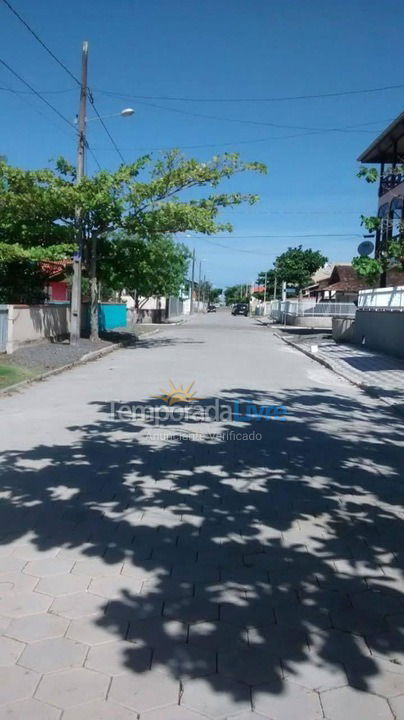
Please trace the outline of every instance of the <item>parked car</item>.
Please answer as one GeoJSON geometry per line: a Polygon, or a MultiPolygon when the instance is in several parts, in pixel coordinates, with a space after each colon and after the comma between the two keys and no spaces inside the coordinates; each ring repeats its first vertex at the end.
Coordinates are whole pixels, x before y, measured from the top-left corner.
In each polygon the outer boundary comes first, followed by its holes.
{"type": "Polygon", "coordinates": [[[232,311],[232,315],[241,315],[248,316],[249,308],[248,304],[246,303],[237,303],[233,306],[232,311]]]}
{"type": "Polygon", "coordinates": [[[214,304],[210,303],[209,303],[207,307],[207,312],[216,312],[216,306],[214,304]]]}

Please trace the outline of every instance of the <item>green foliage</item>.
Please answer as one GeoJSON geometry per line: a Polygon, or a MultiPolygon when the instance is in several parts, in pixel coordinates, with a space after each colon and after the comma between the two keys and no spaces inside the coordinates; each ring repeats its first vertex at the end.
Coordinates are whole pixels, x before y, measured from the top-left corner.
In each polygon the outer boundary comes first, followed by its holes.
{"type": "Polygon", "coordinates": [[[371,285],[377,282],[383,269],[382,263],[378,260],[373,258],[367,257],[358,257],[353,257],[352,265],[357,273],[360,277],[367,280],[371,285]]]}
{"type": "Polygon", "coordinates": [[[161,296],[174,296],[178,295],[186,279],[190,255],[188,248],[181,244],[174,241],[170,236],[160,235],[149,238],[141,238],[122,232],[111,235],[101,243],[99,267],[98,274],[102,284],[118,292],[125,288],[130,293],[135,291],[140,295],[147,297],[154,295],[161,296]]]}
{"type": "MultiPolygon", "coordinates": [[[[241,172],[249,171],[266,173],[265,165],[257,162],[243,163],[237,153],[226,153],[203,164],[175,150],[163,154],[154,162],[149,154],[139,158],[133,164],[121,165],[116,172],[101,171],[76,183],[75,169],[62,158],[58,158],[55,170],[24,170],[0,163],[0,243],[17,244],[33,253],[33,248],[52,248],[56,245],[70,245],[77,236],[77,209],[80,217],[81,234],[84,239],[84,255],[92,280],[90,284],[95,305],[98,281],[108,279],[107,285],[114,288],[125,277],[125,286],[146,295],[173,292],[177,287],[188,259],[184,249],[175,249],[170,238],[164,240],[163,236],[191,230],[208,234],[232,230],[231,224],[218,222],[217,217],[220,209],[245,203],[254,204],[258,197],[250,194],[209,192],[205,197],[179,198],[184,193],[209,187],[215,190],[221,182],[241,172]],[[129,272],[128,264],[137,265],[129,272]],[[122,234],[111,240],[117,232],[122,234]]],[[[97,319],[92,315],[94,331],[97,319]]]]}
{"type": "Polygon", "coordinates": [[[250,299],[249,289],[248,286],[246,291],[246,285],[237,285],[226,288],[224,292],[226,306],[242,302],[249,303],[250,299]]]}
{"type": "Polygon", "coordinates": [[[369,168],[365,166],[361,166],[357,173],[357,178],[363,178],[369,183],[373,183],[377,181],[379,177],[379,171],[375,168],[369,168]]]}
{"type": "Polygon", "coordinates": [[[303,250],[301,245],[295,248],[290,248],[276,258],[274,265],[275,272],[279,281],[284,281],[294,286],[299,290],[309,284],[312,275],[327,262],[327,257],[320,252],[309,249],[303,250]]]}
{"type": "Polygon", "coordinates": [[[221,296],[223,291],[222,288],[216,288],[210,287],[208,295],[208,299],[210,303],[215,303],[219,301],[220,296],[221,296]]]}
{"type": "Polygon", "coordinates": [[[381,224],[381,218],[374,216],[364,216],[363,214],[360,216],[361,220],[361,226],[364,226],[368,231],[370,233],[376,232],[380,228],[381,224]]]}
{"type": "Polygon", "coordinates": [[[46,277],[36,262],[25,259],[16,259],[5,262],[0,262],[0,303],[12,303],[35,304],[44,302],[45,298],[44,287],[46,281],[46,277]]]}

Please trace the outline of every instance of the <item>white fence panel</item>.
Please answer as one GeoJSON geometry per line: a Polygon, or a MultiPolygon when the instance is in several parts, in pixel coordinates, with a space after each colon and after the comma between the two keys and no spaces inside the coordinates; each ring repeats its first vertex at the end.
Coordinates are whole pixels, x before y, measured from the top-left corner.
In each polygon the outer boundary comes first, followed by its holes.
{"type": "Polygon", "coordinates": [[[404,286],[400,286],[396,287],[380,288],[359,291],[358,307],[362,309],[372,308],[389,309],[389,308],[394,309],[400,308],[404,309],[404,286]]]}

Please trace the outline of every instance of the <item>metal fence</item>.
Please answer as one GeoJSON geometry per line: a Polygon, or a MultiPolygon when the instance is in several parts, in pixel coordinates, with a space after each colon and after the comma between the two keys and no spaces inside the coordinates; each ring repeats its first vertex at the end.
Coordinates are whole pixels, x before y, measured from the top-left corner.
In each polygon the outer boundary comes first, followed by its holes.
{"type": "Polygon", "coordinates": [[[0,352],[5,352],[6,350],[8,335],[8,305],[0,304],[0,352]]]}
{"type": "Polygon", "coordinates": [[[299,317],[355,317],[357,309],[356,305],[352,303],[320,302],[316,303],[311,301],[292,301],[271,301],[270,315],[274,320],[279,322],[284,320],[286,316],[299,317]]]}

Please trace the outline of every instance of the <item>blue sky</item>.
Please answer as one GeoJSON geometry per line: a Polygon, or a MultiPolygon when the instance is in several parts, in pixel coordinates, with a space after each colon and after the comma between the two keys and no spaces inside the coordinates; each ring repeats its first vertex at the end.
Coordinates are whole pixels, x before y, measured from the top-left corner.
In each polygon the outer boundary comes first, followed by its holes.
{"type": "MultiPolygon", "coordinates": [[[[216,286],[250,282],[288,246],[300,244],[324,251],[330,260],[351,260],[358,243],[360,213],[374,213],[377,191],[355,177],[357,156],[403,108],[403,89],[319,99],[267,102],[228,102],[232,98],[269,98],[366,89],[403,83],[397,48],[401,48],[404,6],[401,0],[251,0],[69,0],[12,0],[13,5],[71,70],[78,75],[82,40],[89,40],[89,81],[100,113],[107,115],[130,105],[137,110],[132,118],[110,118],[107,124],[127,161],[151,149],[178,147],[202,160],[223,151],[238,151],[247,160],[258,160],[268,164],[268,176],[241,175],[222,188],[260,194],[259,205],[227,211],[221,218],[234,224],[234,236],[218,239],[184,238],[204,262],[205,273],[216,286]],[[325,234],[348,234],[348,237],[314,237],[325,234]],[[310,236],[302,239],[283,237],[298,234],[310,236]],[[188,101],[158,98],[194,98],[188,101]]],[[[58,154],[75,160],[75,133],[35,97],[0,90],[0,153],[6,154],[10,163],[26,167],[46,166],[58,154]]],[[[78,93],[73,81],[47,54],[5,6],[0,2],[0,56],[72,121],[77,111],[78,93]]],[[[119,160],[99,122],[89,122],[89,141],[102,165],[113,170],[119,160]]],[[[4,67],[0,67],[0,86],[20,91],[26,89],[4,67]]],[[[95,170],[94,160],[88,158],[88,173],[95,170]]]]}

